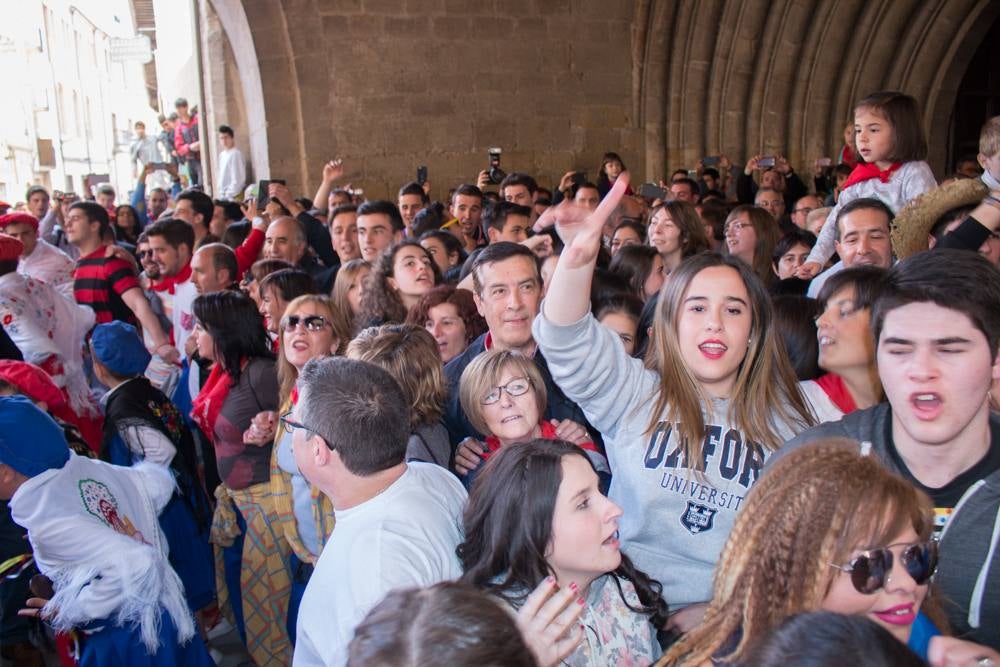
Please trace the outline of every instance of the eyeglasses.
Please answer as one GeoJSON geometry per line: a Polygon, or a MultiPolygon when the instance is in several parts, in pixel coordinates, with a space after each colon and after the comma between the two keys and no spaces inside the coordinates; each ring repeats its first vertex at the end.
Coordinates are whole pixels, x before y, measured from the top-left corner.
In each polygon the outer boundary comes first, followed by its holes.
{"type": "MultiPolygon", "coordinates": [[[[890,580],[894,557],[889,547],[866,551],[846,565],[829,564],[837,569],[850,573],[853,586],[861,594],[872,594],[884,587],[890,580]]],[[[938,547],[935,541],[908,545],[902,552],[900,560],[907,572],[917,585],[926,584],[936,571],[938,559],[938,547]]]]}
{"type": "Polygon", "coordinates": [[[301,322],[304,325],[306,330],[310,332],[319,332],[331,323],[324,317],[317,315],[308,315],[304,316],[294,315],[285,317],[281,320],[280,325],[282,329],[287,331],[296,329],[301,322]]]}
{"type": "Polygon", "coordinates": [[[516,378],[509,381],[507,384],[496,387],[482,399],[482,405],[489,405],[497,403],[501,398],[504,391],[511,397],[516,397],[526,394],[531,388],[531,382],[525,378],[516,378]]]}
{"type": "Polygon", "coordinates": [[[743,229],[753,227],[752,223],[746,222],[735,221],[727,225],[726,225],[724,229],[724,233],[729,233],[730,231],[737,232],[743,230],[743,229]]]}
{"type": "Polygon", "coordinates": [[[302,424],[291,419],[292,410],[289,410],[279,416],[279,422],[287,432],[293,433],[296,430],[301,429],[306,431],[311,434],[318,434],[314,430],[302,424]]]}
{"type": "Polygon", "coordinates": [[[136,253],[139,259],[152,258],[154,254],[153,250],[143,250],[136,253]]]}

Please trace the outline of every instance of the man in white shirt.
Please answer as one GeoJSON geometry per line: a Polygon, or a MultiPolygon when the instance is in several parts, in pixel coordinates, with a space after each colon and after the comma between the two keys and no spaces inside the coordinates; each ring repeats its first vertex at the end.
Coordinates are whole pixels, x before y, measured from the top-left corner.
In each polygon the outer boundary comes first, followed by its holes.
{"type": "Polygon", "coordinates": [[[463,487],[447,470],[433,464],[403,461],[409,436],[409,408],[399,385],[386,371],[367,363],[336,356],[311,360],[298,375],[298,400],[291,414],[281,416],[284,427],[293,431],[293,453],[300,472],[332,501],[337,525],[323,550],[305,592],[298,615],[294,667],[344,667],[356,624],[392,589],[426,586],[459,577],[462,570],[455,551],[461,539],[461,517],[466,497],[463,487]]]}
{"type": "Polygon", "coordinates": [[[73,291],[73,273],[76,264],[68,255],[39,237],[39,220],[29,213],[8,213],[0,217],[0,231],[20,240],[24,248],[18,267],[18,272],[50,285],[70,300],[74,300],[73,291]]]}
{"type": "Polygon", "coordinates": [[[219,198],[233,200],[241,193],[246,182],[245,160],[240,150],[235,145],[233,128],[222,124],[218,129],[220,142],[222,149],[219,154],[219,171],[217,191],[219,198]]]}

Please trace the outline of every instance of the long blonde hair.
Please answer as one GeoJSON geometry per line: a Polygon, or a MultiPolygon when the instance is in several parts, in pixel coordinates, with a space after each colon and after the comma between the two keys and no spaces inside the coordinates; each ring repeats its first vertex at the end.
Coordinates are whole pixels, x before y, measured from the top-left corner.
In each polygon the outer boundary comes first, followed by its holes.
{"type": "MultiPolygon", "coordinates": [[[[351,319],[336,307],[330,297],[317,294],[306,294],[293,299],[287,306],[283,314],[282,318],[295,314],[302,306],[308,303],[316,305],[321,309],[326,311],[326,317],[330,321],[334,337],[338,342],[338,346],[334,354],[343,355],[350,341],[351,333],[351,319]]],[[[287,401],[296,382],[298,371],[285,357],[284,342],[284,331],[279,329],[278,375],[280,390],[280,405],[284,405],[287,401]]]]}
{"type": "Polygon", "coordinates": [[[784,424],[798,432],[814,424],[815,420],[798,387],[796,376],[775,331],[771,301],[761,282],[740,259],[712,253],[704,253],[687,258],[672,272],[660,294],[656,309],[650,346],[645,358],[646,366],[658,373],[660,382],[647,431],[652,435],[665,412],[669,421],[679,424],[679,439],[686,461],[692,466],[700,465],[705,429],[703,406],[710,405],[710,399],[682,359],[677,331],[685,296],[695,276],[706,268],[728,267],[738,272],[749,294],[752,317],[750,344],[740,366],[730,400],[728,420],[752,440],[773,451],[783,444],[783,439],[776,431],[777,424],[784,424]]]}
{"type": "Polygon", "coordinates": [[[889,472],[876,457],[862,455],[857,441],[833,437],[799,448],[777,461],[749,492],[724,548],[715,573],[714,594],[702,623],[674,645],[658,665],[699,665],[712,658],[740,663],[757,642],[792,614],[820,609],[837,572],[831,564],[846,563],[859,545],[887,546],[910,526],[922,541],[930,539],[933,529],[933,511],[930,499],[903,479],[889,472]],[[726,655],[716,655],[725,648],[738,632],[741,641],[726,655]]]}

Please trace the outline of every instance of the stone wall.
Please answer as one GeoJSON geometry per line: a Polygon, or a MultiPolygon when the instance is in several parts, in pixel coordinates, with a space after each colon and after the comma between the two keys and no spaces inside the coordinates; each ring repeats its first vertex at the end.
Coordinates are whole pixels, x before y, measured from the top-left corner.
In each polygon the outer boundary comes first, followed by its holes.
{"type": "Polygon", "coordinates": [[[1000,1],[980,0],[200,0],[216,11],[231,47],[222,57],[234,59],[244,103],[251,156],[260,177],[284,178],[302,193],[316,186],[323,162],[336,156],[344,158],[351,182],[371,196],[390,196],[426,164],[436,197],[485,168],[487,147],[502,146],[504,169],[529,171],[549,186],[566,170],[581,169],[594,179],[602,152],[617,149],[639,180],[661,177],[672,168],[692,165],[701,156],[725,152],[737,163],[757,152],[784,152],[803,174],[817,157],[835,155],[854,100],[879,88],[900,88],[924,102],[926,125],[941,130],[930,134],[931,164],[943,174],[948,120],[960,78],[985,32],[1000,13],[1000,1]]]}

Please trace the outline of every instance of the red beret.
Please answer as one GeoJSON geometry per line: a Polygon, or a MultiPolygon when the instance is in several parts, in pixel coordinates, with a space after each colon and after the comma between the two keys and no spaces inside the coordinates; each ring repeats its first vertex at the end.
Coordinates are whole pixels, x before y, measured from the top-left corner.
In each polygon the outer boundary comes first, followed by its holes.
{"type": "Polygon", "coordinates": [[[15,212],[2,215],[0,215],[0,230],[4,229],[11,224],[25,224],[30,226],[37,231],[39,226],[39,222],[37,218],[30,214],[22,212],[15,212]]]}
{"type": "Polygon", "coordinates": [[[8,235],[0,233],[0,261],[4,261],[17,260],[24,251],[24,247],[20,240],[8,235]]]}

